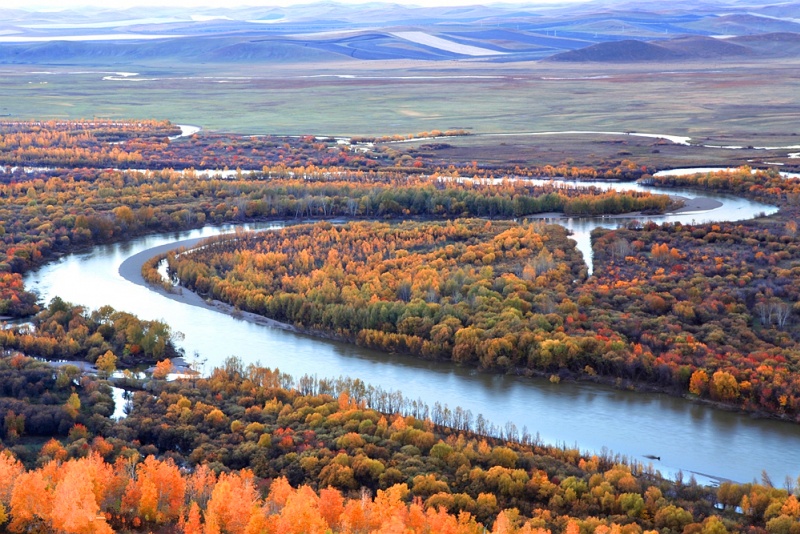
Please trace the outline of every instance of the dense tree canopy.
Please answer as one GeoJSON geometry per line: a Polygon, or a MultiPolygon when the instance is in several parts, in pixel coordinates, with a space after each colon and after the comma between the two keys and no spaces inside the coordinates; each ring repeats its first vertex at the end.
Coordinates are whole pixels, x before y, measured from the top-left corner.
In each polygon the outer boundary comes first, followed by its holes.
{"type": "Polygon", "coordinates": [[[531,348],[553,337],[546,316],[560,306],[570,306],[566,291],[586,274],[579,254],[561,226],[553,225],[459,220],[446,223],[406,223],[396,226],[383,223],[351,223],[340,227],[326,223],[209,240],[193,251],[170,256],[170,269],[189,287],[252,312],[315,329],[324,330],[375,348],[479,364],[485,368],[526,366],[531,348]]]}
{"type": "MultiPolygon", "coordinates": [[[[434,423],[433,419],[454,421],[432,408],[428,418],[379,411],[368,404],[385,404],[393,396],[351,379],[320,380],[304,377],[295,384],[291,377],[232,358],[204,379],[173,382],[154,381],[133,397],[131,415],[117,423],[82,425],[102,418],[90,401],[100,384],[84,376],[77,388],[80,395],[70,433],[41,445],[38,454],[19,443],[0,451],[0,519],[12,533],[34,530],[70,532],[155,531],[204,532],[384,532],[388,523],[418,532],[481,532],[484,524],[494,532],[691,532],[748,530],[776,532],[797,522],[800,511],[794,491],[765,485],[724,483],[717,489],[700,487],[693,481],[669,482],[645,465],[626,463],[610,456],[588,456],[571,449],[546,446],[525,435],[503,440],[482,435],[475,427],[460,430],[434,423]]],[[[28,374],[45,367],[29,358],[0,359],[0,363],[28,374]]],[[[402,400],[403,409],[422,410],[402,400]]],[[[49,382],[44,389],[55,392],[59,387],[49,382]]]]}
{"type": "MultiPolygon", "coordinates": [[[[414,220],[402,223],[355,221],[341,225],[322,223],[265,234],[243,234],[219,238],[190,253],[169,257],[172,272],[190,287],[238,307],[375,347],[505,371],[610,381],[624,387],[641,384],[794,420],[800,417],[798,362],[800,335],[799,180],[746,170],[681,178],[652,178],[662,185],[687,185],[744,195],[782,206],[778,216],[751,222],[696,225],[637,224],[594,233],[595,263],[591,278],[564,228],[523,220],[534,213],[601,214],[670,209],[668,197],[528,183],[521,176],[631,179],[648,171],[623,160],[606,169],[549,166],[501,169],[415,158],[386,146],[370,149],[313,138],[248,137],[210,134],[172,141],[179,129],[165,121],[0,122],[0,314],[32,317],[31,324],[1,330],[0,339],[0,527],[11,531],[354,532],[401,530],[479,532],[485,524],[497,532],[766,532],[797,532],[800,506],[792,486],[722,483],[718,489],[664,480],[648,466],[541,444],[525,429],[499,428],[458,407],[425,406],[348,378],[331,381],[291,377],[232,359],[206,377],[167,384],[178,339],[168,326],[108,308],[86,310],[59,300],[42,304],[22,286],[22,272],[77,248],[147,233],[246,220],[328,218],[414,220]],[[91,361],[103,377],[142,362],[157,363],[154,381],[114,378],[129,388],[130,416],[114,423],[110,386],[70,364],[53,369],[29,357],[91,361]],[[253,169],[252,173],[201,174],[191,168],[253,169]]],[[[151,262],[146,278],[159,282],[151,262]]]]}
{"type": "Polygon", "coordinates": [[[170,270],[187,287],[245,310],[312,329],[323,330],[367,346],[507,370],[629,379],[758,411],[796,418],[800,412],[800,382],[797,378],[800,335],[800,240],[793,225],[768,225],[758,229],[746,224],[724,223],[702,226],[648,224],[595,232],[595,274],[586,281],[576,250],[561,227],[471,220],[443,224],[421,223],[294,226],[281,231],[213,238],[192,251],[169,256],[170,270]],[[697,382],[702,375],[708,376],[706,386],[697,382]]]}

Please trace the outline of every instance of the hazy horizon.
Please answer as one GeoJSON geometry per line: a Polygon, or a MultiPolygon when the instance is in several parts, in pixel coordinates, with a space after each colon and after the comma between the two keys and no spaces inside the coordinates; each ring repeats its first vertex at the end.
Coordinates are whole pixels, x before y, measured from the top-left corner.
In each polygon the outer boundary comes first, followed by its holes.
{"type": "Polygon", "coordinates": [[[235,0],[231,1],[221,0],[143,0],[117,0],[110,2],[99,0],[5,0],[2,8],[30,11],[44,11],[53,12],[84,9],[120,10],[145,7],[210,9],[251,7],[255,8],[282,7],[320,3],[363,4],[394,4],[412,7],[448,7],[486,5],[507,5],[533,7],[588,3],[594,3],[596,0],[386,0],[337,0],[330,2],[307,0],[235,0]]]}

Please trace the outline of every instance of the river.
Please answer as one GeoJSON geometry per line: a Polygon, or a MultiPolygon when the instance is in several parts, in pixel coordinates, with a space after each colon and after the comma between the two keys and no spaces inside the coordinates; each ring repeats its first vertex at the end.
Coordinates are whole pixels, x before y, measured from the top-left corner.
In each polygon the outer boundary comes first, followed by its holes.
{"type": "MultiPolygon", "coordinates": [[[[548,220],[561,224],[570,230],[589,268],[589,274],[592,274],[592,264],[591,231],[598,227],[614,228],[634,220],[644,221],[651,220],[660,223],[666,222],[688,224],[697,224],[709,222],[746,220],[762,215],[768,215],[776,212],[778,208],[730,195],[702,193],[702,197],[697,190],[678,188],[662,188],[647,186],[637,183],[616,183],[594,182],[589,185],[605,190],[628,191],[632,190],[692,199],[703,198],[716,206],[709,209],[700,209],[656,216],[631,216],[581,217],[554,217],[548,220]]],[[[564,180],[559,180],[565,185],[577,187],[587,187],[587,182],[564,180]]],[[[551,181],[535,179],[527,181],[537,184],[551,183],[551,181]]]]}
{"type": "MultiPolygon", "coordinates": [[[[256,362],[295,375],[316,374],[320,377],[352,376],[388,390],[400,390],[408,398],[463,407],[500,425],[508,421],[549,443],[571,445],[590,452],[606,449],[646,463],[645,455],[661,456],[652,465],[671,477],[679,470],[696,474],[701,482],[716,478],[747,482],[760,478],[763,469],[779,485],[787,475],[795,479],[800,472],[800,426],[727,412],[661,394],[635,393],[592,384],[574,383],[552,384],[546,380],[480,373],[474,369],[384,353],[247,322],[207,308],[188,305],[123,279],[118,270],[123,261],[136,254],[169,243],[231,231],[232,226],[143,237],[119,244],[98,246],[86,252],[71,254],[26,275],[25,286],[38,291],[45,303],[57,295],[68,301],[94,308],[107,304],[147,319],[162,319],[186,336],[182,344],[188,356],[196,352],[207,361],[205,371],[220,364],[230,355],[240,356],[245,363],[256,362]]],[[[656,220],[706,221],[744,219],[775,208],[740,199],[716,196],[725,206],[708,212],[665,216],[656,220]]],[[[612,227],[625,219],[562,219],[562,223],[572,229],[586,255],[589,231],[599,224],[612,227]]],[[[693,197],[696,192],[669,190],[665,192],[693,197]]],[[[253,230],[270,225],[242,225],[253,230]]],[[[608,187],[630,188],[630,183],[608,187]]]]}

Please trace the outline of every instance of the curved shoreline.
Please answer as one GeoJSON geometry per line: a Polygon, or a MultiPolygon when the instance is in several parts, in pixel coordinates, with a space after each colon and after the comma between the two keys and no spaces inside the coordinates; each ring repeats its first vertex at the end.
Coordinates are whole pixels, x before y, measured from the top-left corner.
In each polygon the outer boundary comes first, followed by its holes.
{"type": "MultiPolygon", "coordinates": [[[[141,272],[145,262],[157,255],[184,247],[189,248],[208,238],[207,236],[181,240],[160,245],[141,251],[123,260],[118,269],[120,276],[130,282],[156,292],[172,300],[185,304],[219,312],[253,323],[311,336],[345,342],[354,342],[353,340],[339,336],[323,330],[309,329],[271,319],[258,314],[241,310],[223,301],[206,299],[189,289],[179,286],[173,291],[169,291],[160,286],[148,283],[143,277],[141,272]]],[[[681,200],[685,203],[681,208],[662,214],[667,215],[710,211],[725,205],[720,201],[704,197],[691,198],[674,196],[676,200],[681,200]]],[[[527,217],[531,219],[540,218],[556,219],[573,217],[559,212],[553,213],[542,213],[527,217]]],[[[643,215],[639,212],[604,216],[604,218],[635,218],[643,215]]]]}
{"type": "Polygon", "coordinates": [[[717,200],[705,197],[701,197],[689,198],[681,196],[673,196],[673,199],[683,201],[683,206],[675,210],[669,212],[666,214],[697,213],[709,211],[725,206],[723,205],[725,204],[717,200]]]}
{"type": "MultiPolygon", "coordinates": [[[[190,247],[208,238],[208,236],[181,240],[156,246],[139,252],[123,260],[118,269],[119,274],[124,280],[146,288],[174,301],[202,308],[229,316],[246,322],[325,340],[356,344],[355,339],[343,337],[327,331],[302,327],[282,322],[251,312],[241,310],[223,301],[206,299],[190,289],[180,286],[175,286],[176,291],[168,291],[161,286],[148,283],[141,274],[145,262],[156,255],[183,247],[190,247]]],[[[660,387],[650,383],[626,380],[620,385],[617,379],[612,377],[574,375],[569,377],[570,381],[599,384],[617,389],[632,389],[636,391],[663,394],[720,410],[749,416],[754,418],[784,422],[790,421],[781,416],[760,411],[749,412],[740,408],[709,399],[704,399],[685,393],[677,393],[670,388],[660,387]]],[[[527,369],[516,368],[511,374],[522,377],[532,377],[547,378],[551,373],[527,369]]],[[[702,198],[697,204],[689,207],[706,206],[718,207],[724,204],[712,199],[702,198]]],[[[689,470],[689,472],[706,477],[718,483],[731,479],[689,470]]],[[[173,360],[178,369],[189,369],[185,362],[173,360]]],[[[479,369],[480,372],[493,374],[492,370],[479,369]]],[[[411,357],[418,358],[416,354],[408,353],[411,357]]],[[[442,360],[451,363],[456,363],[448,360],[442,360]]]]}
{"type": "Polygon", "coordinates": [[[578,218],[578,219],[590,217],[600,219],[620,219],[655,218],[683,214],[705,213],[725,206],[723,202],[713,199],[705,197],[699,197],[691,198],[675,195],[670,198],[677,201],[682,201],[683,205],[679,208],[655,215],[638,212],[632,212],[617,214],[589,216],[583,215],[567,215],[562,212],[545,212],[526,216],[521,218],[534,219],[569,219],[578,218]]]}
{"type": "MultiPolygon", "coordinates": [[[[219,301],[214,301],[210,303],[198,295],[184,288],[180,293],[169,292],[160,287],[152,285],[145,281],[141,274],[141,270],[145,262],[156,255],[164,253],[183,247],[190,247],[209,237],[208,236],[185,239],[156,246],[137,253],[123,260],[119,267],[119,273],[124,279],[137,285],[146,287],[176,301],[208,309],[222,309],[227,313],[244,315],[250,312],[238,312],[234,307],[219,301]],[[182,293],[192,293],[191,297],[182,293]]],[[[724,203],[717,200],[705,197],[689,198],[675,195],[673,199],[683,201],[683,206],[675,210],[669,211],[658,216],[662,216],[685,213],[705,212],[723,207],[724,203]]],[[[258,318],[256,322],[297,332],[304,332],[305,330],[288,324],[268,319],[256,314],[248,314],[258,318]]],[[[532,214],[526,218],[574,218],[583,216],[573,216],[558,212],[532,214]]],[[[601,218],[633,218],[641,216],[650,217],[639,212],[631,212],[623,214],[606,215],[601,218]]]]}
{"type": "Polygon", "coordinates": [[[197,125],[185,124],[176,124],[181,130],[181,134],[174,136],[169,137],[170,141],[184,137],[188,137],[200,132],[203,130],[202,126],[197,125]]]}
{"type": "Polygon", "coordinates": [[[240,318],[249,322],[302,334],[307,334],[330,339],[339,339],[331,336],[322,331],[313,331],[277,321],[254,313],[238,310],[233,306],[218,300],[206,300],[198,294],[186,288],[177,287],[175,291],[167,291],[161,286],[149,284],[142,276],[141,271],[145,262],[156,255],[183,247],[190,247],[208,238],[208,236],[187,239],[156,246],[139,252],[123,260],[118,269],[120,276],[127,281],[146,288],[170,299],[181,303],[227,314],[235,318],[240,318]]]}

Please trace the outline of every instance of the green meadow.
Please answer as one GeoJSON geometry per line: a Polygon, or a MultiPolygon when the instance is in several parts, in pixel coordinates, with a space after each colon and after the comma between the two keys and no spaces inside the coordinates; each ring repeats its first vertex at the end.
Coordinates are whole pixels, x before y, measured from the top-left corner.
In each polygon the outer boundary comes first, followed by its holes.
{"type": "Polygon", "coordinates": [[[652,132],[691,136],[709,143],[755,145],[797,145],[800,81],[796,74],[800,60],[744,65],[739,63],[602,65],[535,62],[516,64],[493,64],[467,61],[423,62],[352,61],[345,62],[203,65],[84,65],[51,67],[8,65],[0,67],[0,113],[6,118],[168,118],[174,122],[196,124],[211,130],[256,134],[379,135],[464,127],[476,133],[600,130],[652,132]],[[103,80],[114,71],[138,72],[138,76],[103,80]]]}

